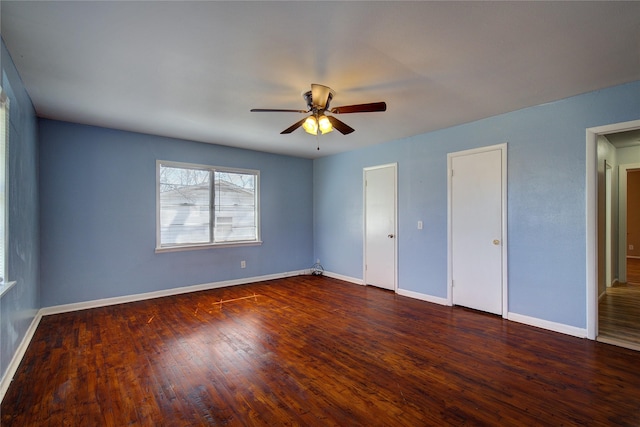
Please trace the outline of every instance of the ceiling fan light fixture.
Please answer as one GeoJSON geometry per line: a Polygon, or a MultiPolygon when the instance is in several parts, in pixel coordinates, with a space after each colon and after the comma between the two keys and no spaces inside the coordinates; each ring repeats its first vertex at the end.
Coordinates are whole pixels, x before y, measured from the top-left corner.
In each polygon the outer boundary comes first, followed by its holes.
{"type": "Polygon", "coordinates": [[[334,96],[335,92],[327,86],[312,83],[310,91],[303,92],[302,95],[307,104],[307,110],[277,109],[251,109],[250,112],[294,112],[308,114],[310,115],[298,121],[280,133],[283,134],[289,134],[301,127],[309,134],[319,136],[317,135],[329,133],[336,129],[342,134],[345,135],[355,132],[353,128],[338,119],[334,115],[324,116],[325,112],[336,114],[373,112],[379,112],[386,111],[386,102],[376,102],[364,104],[356,104],[330,108],[329,106],[334,96]]]}
{"type": "Polygon", "coordinates": [[[325,134],[333,131],[333,127],[330,121],[325,115],[321,115],[318,120],[318,126],[322,134],[325,134]]]}
{"type": "Polygon", "coordinates": [[[318,122],[317,122],[315,117],[314,116],[310,116],[303,122],[302,126],[304,130],[308,133],[313,135],[317,135],[318,129],[318,122]]]}

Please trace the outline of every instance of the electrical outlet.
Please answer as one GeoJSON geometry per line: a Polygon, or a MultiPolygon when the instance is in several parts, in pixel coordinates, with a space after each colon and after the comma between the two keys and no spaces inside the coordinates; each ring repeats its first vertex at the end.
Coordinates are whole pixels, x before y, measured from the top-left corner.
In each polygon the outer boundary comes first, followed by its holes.
{"type": "Polygon", "coordinates": [[[319,257],[316,261],[317,264],[320,264],[320,260],[319,257]]]}
{"type": "Polygon", "coordinates": [[[240,264],[241,268],[244,268],[242,269],[246,268],[246,261],[244,260],[242,260],[240,264]]]}
{"type": "Polygon", "coordinates": [[[629,245],[629,250],[634,250],[634,245],[629,245]]]}

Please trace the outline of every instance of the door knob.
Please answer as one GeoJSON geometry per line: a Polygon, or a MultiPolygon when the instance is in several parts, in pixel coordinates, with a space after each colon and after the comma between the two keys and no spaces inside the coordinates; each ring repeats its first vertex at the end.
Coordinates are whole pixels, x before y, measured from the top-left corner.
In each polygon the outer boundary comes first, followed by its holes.
{"type": "Polygon", "coordinates": [[[390,238],[393,238],[394,236],[394,234],[388,234],[389,239],[390,238]]]}
{"type": "Polygon", "coordinates": [[[500,244],[500,240],[496,239],[494,241],[493,239],[493,243],[494,245],[498,245],[500,244]]]}

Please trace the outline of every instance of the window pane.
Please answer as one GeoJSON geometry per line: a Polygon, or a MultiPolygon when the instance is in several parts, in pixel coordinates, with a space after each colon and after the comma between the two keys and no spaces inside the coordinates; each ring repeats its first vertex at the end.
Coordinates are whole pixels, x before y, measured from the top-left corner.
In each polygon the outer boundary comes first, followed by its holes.
{"type": "Polygon", "coordinates": [[[215,242],[228,242],[257,240],[256,203],[256,174],[219,171],[215,171],[215,225],[214,234],[215,242]]]}
{"type": "Polygon", "coordinates": [[[259,241],[259,216],[258,211],[259,171],[245,170],[217,169],[212,166],[158,161],[158,168],[158,249],[164,248],[198,246],[255,242],[259,241]]]}
{"type": "Polygon", "coordinates": [[[211,172],[205,170],[168,167],[160,165],[160,225],[161,245],[177,245],[193,243],[207,243],[211,242],[210,219],[211,172]]]}

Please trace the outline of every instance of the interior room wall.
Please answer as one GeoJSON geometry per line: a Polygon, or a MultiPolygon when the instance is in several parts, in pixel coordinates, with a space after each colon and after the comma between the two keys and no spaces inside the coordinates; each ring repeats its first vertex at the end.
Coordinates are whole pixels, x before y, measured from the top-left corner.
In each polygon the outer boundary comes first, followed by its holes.
{"type": "Polygon", "coordinates": [[[38,178],[38,170],[37,120],[34,109],[10,55],[2,41],[1,50],[2,86],[8,96],[10,104],[9,149],[9,190],[8,194],[9,214],[8,279],[17,283],[3,295],[0,301],[0,377],[4,377],[8,366],[40,307],[39,294],[39,265],[38,178]]]}
{"type": "Polygon", "coordinates": [[[626,255],[632,257],[640,257],[640,170],[628,171],[627,180],[627,251],[626,255]]]}
{"type": "Polygon", "coordinates": [[[47,307],[166,290],[174,288],[291,272],[309,268],[313,263],[312,160],[304,159],[195,142],[49,120],[40,120],[40,203],[42,247],[41,258],[42,307],[47,307]],[[262,245],[229,247],[161,253],[155,253],[156,239],[156,160],[162,160],[260,170],[260,217],[262,245]],[[241,260],[246,261],[246,268],[240,269],[241,260]]]}
{"type": "Polygon", "coordinates": [[[620,165],[640,163],[640,146],[632,146],[630,147],[621,148],[617,150],[618,164],[620,165]]]}
{"type": "MultiPolygon", "coordinates": [[[[624,173],[628,170],[635,168],[640,162],[640,146],[631,146],[617,149],[617,154],[619,174],[624,173]]],[[[623,212],[619,210],[619,215],[624,223],[619,223],[620,231],[620,235],[619,248],[620,258],[619,260],[621,264],[619,269],[626,269],[626,257],[628,249],[627,238],[626,210],[623,212]]],[[[625,207],[627,203],[627,194],[626,193],[618,195],[620,203],[624,199],[624,203],[625,207]]],[[[626,282],[626,272],[624,276],[621,273],[621,281],[626,282]]],[[[619,181],[623,178],[619,176],[619,181]]]]}
{"type": "Polygon", "coordinates": [[[462,125],[351,152],[314,160],[314,258],[320,258],[326,270],[362,281],[363,225],[362,168],[392,162],[398,162],[398,206],[399,288],[427,296],[445,298],[447,293],[447,153],[501,143],[508,143],[508,258],[509,312],[550,322],[582,328],[586,328],[586,157],[586,128],[638,119],[640,115],[640,81],[631,83],[509,113],[462,125]],[[423,221],[424,229],[417,230],[417,220],[423,221]]]}
{"type": "Polygon", "coordinates": [[[606,291],[606,247],[605,242],[606,234],[605,230],[606,222],[606,218],[604,214],[606,210],[605,167],[605,161],[611,168],[611,217],[611,228],[610,232],[611,244],[611,257],[612,279],[618,278],[618,177],[618,170],[617,149],[603,136],[599,136],[597,142],[598,166],[597,164],[598,178],[598,263],[598,294],[601,295],[606,291]]]}

